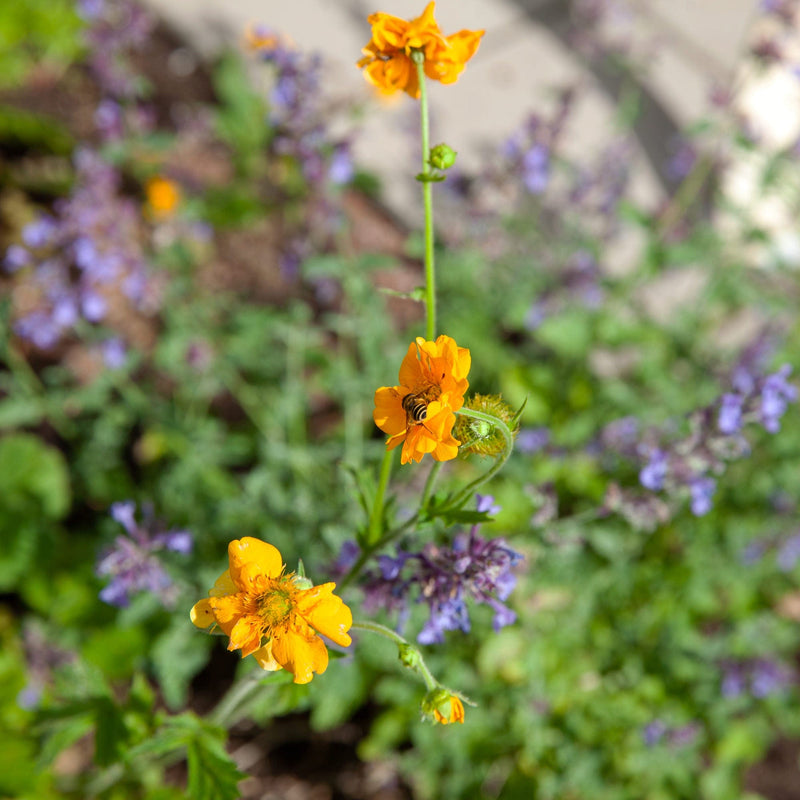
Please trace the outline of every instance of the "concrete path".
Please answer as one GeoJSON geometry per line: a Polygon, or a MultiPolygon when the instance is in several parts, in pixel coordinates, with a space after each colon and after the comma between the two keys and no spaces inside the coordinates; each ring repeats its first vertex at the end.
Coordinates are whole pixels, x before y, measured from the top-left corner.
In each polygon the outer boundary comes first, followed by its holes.
{"type": "MultiPolygon", "coordinates": [[[[563,15],[564,0],[439,0],[435,14],[445,34],[465,28],[487,30],[479,51],[454,86],[432,85],[433,141],[445,140],[458,151],[461,165],[468,167],[481,163],[533,111],[551,104],[554,90],[580,79],[588,88],[570,121],[566,138],[568,151],[587,154],[607,142],[616,125],[611,102],[587,65],[559,38],[557,24],[546,23],[563,15]]],[[[321,52],[329,66],[326,78],[330,92],[357,95],[376,107],[364,115],[355,153],[361,164],[377,172],[384,179],[386,203],[412,224],[419,224],[416,184],[409,178],[418,169],[415,148],[416,103],[403,95],[390,104],[376,100],[354,64],[370,35],[366,16],[377,9],[408,19],[421,13],[426,0],[149,0],[145,2],[186,35],[205,54],[240,43],[246,24],[259,21],[289,36],[301,49],[321,52]]],[[[757,14],[757,0],[607,0],[617,10],[611,15],[607,35],[632,41],[634,54],[648,66],[646,82],[657,103],[681,124],[695,120],[705,110],[711,84],[728,82],[736,68],[751,25],[757,14]]],[[[656,200],[662,190],[652,156],[649,164],[642,158],[635,185],[641,199],[656,200]]]]}

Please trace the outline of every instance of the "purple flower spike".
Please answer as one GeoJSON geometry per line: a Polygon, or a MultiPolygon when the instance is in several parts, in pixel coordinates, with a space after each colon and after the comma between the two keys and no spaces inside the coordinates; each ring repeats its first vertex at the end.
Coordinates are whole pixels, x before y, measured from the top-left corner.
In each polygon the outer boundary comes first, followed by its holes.
{"type": "Polygon", "coordinates": [[[662,489],[667,475],[668,467],[666,454],[658,448],[651,452],[648,463],[641,470],[639,476],[640,483],[646,488],[655,491],[662,489]]]}
{"type": "Polygon", "coordinates": [[[718,425],[719,431],[727,435],[731,435],[736,433],[741,429],[742,421],[742,409],[744,400],[743,396],[732,393],[727,393],[722,396],[721,401],[718,420],[718,425]]]}
{"type": "Polygon", "coordinates": [[[127,535],[121,535],[116,538],[113,545],[102,554],[96,565],[96,574],[100,577],[107,577],[111,580],[101,591],[99,596],[102,601],[112,606],[123,607],[128,605],[133,594],[141,592],[150,592],[156,594],[165,606],[170,607],[176,598],[176,592],[171,580],[156,554],[163,549],[184,554],[190,553],[193,546],[192,535],[187,531],[152,531],[153,524],[146,514],[146,521],[140,524],[135,519],[136,506],[132,500],[113,504],[110,511],[113,519],[123,526],[127,535]]]}
{"type": "Polygon", "coordinates": [[[713,478],[705,477],[698,477],[691,480],[689,484],[689,488],[691,497],[691,507],[692,513],[696,516],[703,516],[709,512],[713,505],[712,500],[716,487],[716,482],[713,478]]]}
{"type": "Polygon", "coordinates": [[[643,740],[647,747],[653,747],[661,741],[667,732],[667,726],[661,719],[656,719],[646,725],[642,733],[643,740]]]}
{"type": "Polygon", "coordinates": [[[800,534],[795,534],[786,540],[779,549],[777,556],[777,562],[779,569],[784,572],[788,572],[792,571],[800,560],[800,534]]]}
{"type": "Polygon", "coordinates": [[[780,429],[780,420],[787,408],[789,402],[796,402],[798,394],[797,388],[786,381],[791,371],[791,366],[787,364],[779,370],[766,378],[761,393],[760,417],[764,428],[771,433],[777,433],[780,429]]]}

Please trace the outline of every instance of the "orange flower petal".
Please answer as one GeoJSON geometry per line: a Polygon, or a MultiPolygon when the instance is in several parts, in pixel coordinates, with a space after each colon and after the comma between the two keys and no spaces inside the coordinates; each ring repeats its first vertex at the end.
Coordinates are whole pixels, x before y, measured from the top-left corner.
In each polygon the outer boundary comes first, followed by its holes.
{"type": "Polygon", "coordinates": [[[273,657],[281,666],[294,675],[294,682],[302,685],[311,681],[314,673],[321,674],[327,669],[329,656],[324,644],[320,638],[315,635],[308,637],[294,631],[290,631],[284,635],[274,640],[272,644],[273,657]]]}
{"type": "Polygon", "coordinates": [[[278,550],[272,545],[252,537],[244,537],[239,540],[234,540],[229,543],[228,550],[231,578],[240,590],[245,591],[249,590],[255,577],[260,574],[269,577],[277,577],[283,569],[282,559],[278,550]]]}
{"type": "Polygon", "coordinates": [[[265,645],[257,650],[252,654],[261,667],[263,669],[267,671],[276,671],[282,669],[282,667],[274,658],[272,652],[272,640],[265,645]]]}
{"type": "Polygon", "coordinates": [[[402,406],[402,397],[409,393],[400,387],[381,387],[376,392],[374,397],[375,407],[373,415],[376,426],[389,435],[394,436],[405,432],[406,426],[406,413],[402,406]]]}
{"type": "Polygon", "coordinates": [[[216,623],[216,618],[207,598],[204,598],[196,603],[190,611],[190,619],[195,626],[205,629],[216,623]]]}
{"type": "Polygon", "coordinates": [[[352,613],[339,597],[332,594],[336,583],[326,583],[304,591],[298,597],[297,606],[299,613],[316,631],[342,646],[349,646],[352,640],[348,633],[352,623],[352,613]]]}

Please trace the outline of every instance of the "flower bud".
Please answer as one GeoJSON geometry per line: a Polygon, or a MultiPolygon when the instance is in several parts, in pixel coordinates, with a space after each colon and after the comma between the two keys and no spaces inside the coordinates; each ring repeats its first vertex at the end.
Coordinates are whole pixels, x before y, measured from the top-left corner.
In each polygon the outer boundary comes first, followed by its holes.
{"type": "Polygon", "coordinates": [[[422,711],[426,716],[433,717],[435,721],[445,725],[456,722],[464,724],[464,708],[461,699],[450,691],[440,686],[426,693],[421,704],[422,711]]]}
{"type": "Polygon", "coordinates": [[[404,666],[413,669],[417,668],[421,661],[421,656],[418,650],[411,645],[404,643],[398,645],[398,655],[399,659],[404,666]]]}
{"type": "MultiPolygon", "coordinates": [[[[453,434],[462,444],[459,451],[462,454],[476,453],[482,456],[496,456],[504,451],[506,444],[504,435],[499,428],[484,420],[475,419],[458,413],[453,434]]],[[[518,429],[514,422],[515,413],[498,395],[474,395],[464,403],[464,408],[481,412],[497,419],[508,426],[514,426],[512,431],[515,435],[518,429]]]]}
{"type": "Polygon", "coordinates": [[[429,156],[429,162],[432,167],[441,170],[447,170],[455,164],[457,153],[445,143],[441,143],[431,148],[429,156]]]}

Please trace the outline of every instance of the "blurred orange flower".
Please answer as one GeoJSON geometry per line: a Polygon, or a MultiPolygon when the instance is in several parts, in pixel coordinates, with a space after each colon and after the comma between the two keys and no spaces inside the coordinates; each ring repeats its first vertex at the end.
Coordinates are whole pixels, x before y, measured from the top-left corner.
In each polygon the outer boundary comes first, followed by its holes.
{"type": "Polygon", "coordinates": [[[399,371],[399,385],[394,387],[380,387],[375,394],[374,421],[381,430],[388,434],[387,447],[390,450],[403,443],[401,463],[419,462],[425,453],[431,453],[434,460],[443,461],[456,458],[460,442],[451,436],[456,413],[462,406],[464,395],[469,385],[466,377],[472,364],[469,349],[459,347],[451,337],[441,335],[434,341],[427,341],[420,336],[410,345],[399,371]]]}
{"type": "Polygon", "coordinates": [[[208,629],[219,626],[229,638],[228,650],[241,649],[243,658],[252,654],[264,670],[285,669],[294,675],[294,683],[303,684],[312,681],[313,673],[322,674],[328,666],[328,651],[318,633],[345,647],[352,643],[348,631],[353,623],[351,611],[338,596],[333,595],[334,582],[304,589],[296,576],[285,573],[280,552],[273,546],[251,536],[232,541],[228,546],[229,568],[218,579],[209,593],[210,597],[199,601],[191,610],[190,618],[197,627],[208,629]]]}
{"type": "Polygon", "coordinates": [[[430,2],[420,17],[409,21],[381,12],[370,15],[367,20],[372,26],[372,38],[362,50],[364,57],[357,62],[364,71],[365,78],[382,92],[391,94],[400,89],[415,98],[419,98],[420,92],[417,69],[412,57],[413,52],[421,52],[424,56],[423,68],[427,77],[448,84],[456,81],[466,63],[476,52],[484,32],[463,30],[450,36],[444,36],[434,18],[434,2],[430,2]]]}
{"type": "Polygon", "coordinates": [[[181,198],[180,188],[172,181],[161,176],[156,176],[148,180],[145,187],[145,191],[147,202],[147,210],[154,219],[161,220],[171,217],[181,198]]]}

